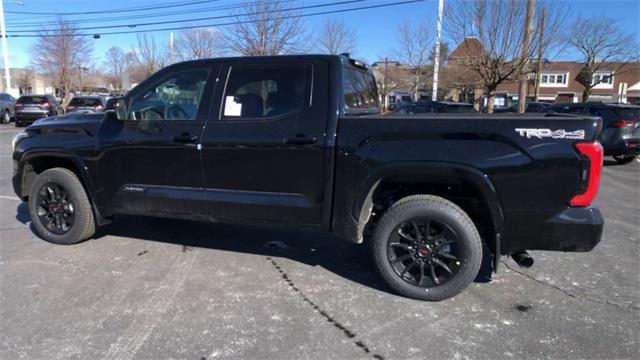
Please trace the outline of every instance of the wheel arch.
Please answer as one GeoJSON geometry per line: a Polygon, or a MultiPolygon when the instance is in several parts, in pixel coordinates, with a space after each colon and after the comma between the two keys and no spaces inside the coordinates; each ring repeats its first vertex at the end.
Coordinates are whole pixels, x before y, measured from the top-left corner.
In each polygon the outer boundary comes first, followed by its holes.
{"type": "Polygon", "coordinates": [[[428,194],[440,196],[452,201],[467,211],[481,231],[494,254],[495,263],[500,255],[500,243],[501,233],[504,221],[504,216],[497,192],[489,177],[478,169],[467,165],[455,163],[427,162],[405,162],[401,163],[386,165],[372,172],[363,183],[355,198],[350,212],[357,225],[355,237],[358,243],[363,242],[367,227],[375,222],[375,217],[380,215],[394,203],[404,197],[419,194],[428,194]],[[380,199],[387,199],[388,203],[380,209],[380,199]],[[380,214],[375,213],[382,210],[380,214]]]}
{"type": "Polygon", "coordinates": [[[21,198],[27,201],[29,194],[29,190],[37,175],[48,169],[60,167],[65,168],[71,171],[76,175],[83,186],[86,192],[93,209],[96,220],[100,226],[109,222],[99,214],[100,212],[94,201],[95,187],[88,172],[88,168],[80,158],[73,154],[57,150],[33,150],[27,152],[22,155],[18,169],[18,174],[21,174],[20,185],[21,198]]]}

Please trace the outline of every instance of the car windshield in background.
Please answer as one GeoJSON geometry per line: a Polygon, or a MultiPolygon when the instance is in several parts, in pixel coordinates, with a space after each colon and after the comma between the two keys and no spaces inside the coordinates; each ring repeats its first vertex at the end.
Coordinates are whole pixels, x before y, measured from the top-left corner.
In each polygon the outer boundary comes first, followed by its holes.
{"type": "Polygon", "coordinates": [[[20,98],[17,101],[18,104],[40,104],[45,102],[48,100],[44,97],[36,96],[24,96],[20,98]]]}
{"type": "Polygon", "coordinates": [[[74,98],[70,101],[69,105],[71,106],[82,107],[91,107],[100,106],[102,105],[100,100],[96,98],[74,98]]]}
{"type": "Polygon", "coordinates": [[[640,107],[636,108],[626,108],[612,109],[615,114],[626,120],[639,120],[640,118],[639,113],[640,115],[640,107]]]}

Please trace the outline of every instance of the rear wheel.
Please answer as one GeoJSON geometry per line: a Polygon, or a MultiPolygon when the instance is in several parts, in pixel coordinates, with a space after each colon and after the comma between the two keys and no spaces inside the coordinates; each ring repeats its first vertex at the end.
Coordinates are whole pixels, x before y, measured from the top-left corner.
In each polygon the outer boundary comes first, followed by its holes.
{"type": "Polygon", "coordinates": [[[635,158],[635,156],[623,155],[619,156],[613,156],[614,159],[620,164],[626,164],[632,162],[635,158]]]}
{"type": "Polygon", "coordinates": [[[426,195],[418,195],[404,198],[393,205],[382,217],[375,230],[372,241],[374,262],[381,276],[390,287],[402,295],[421,300],[438,301],[449,298],[459,293],[471,283],[479,272],[482,258],[482,248],[480,236],[473,222],[463,210],[453,203],[441,197],[426,195]]]}
{"type": "Polygon", "coordinates": [[[73,172],[64,168],[53,168],[43,172],[34,180],[29,197],[29,209],[33,225],[37,233],[44,239],[51,242],[61,244],[74,244],[89,239],[95,232],[95,223],[90,202],[82,184],[73,172]]]}

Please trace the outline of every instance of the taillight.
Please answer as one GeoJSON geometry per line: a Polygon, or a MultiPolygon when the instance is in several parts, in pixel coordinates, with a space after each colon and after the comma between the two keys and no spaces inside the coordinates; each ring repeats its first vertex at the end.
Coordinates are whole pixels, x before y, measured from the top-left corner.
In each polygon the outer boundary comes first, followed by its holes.
{"type": "Polygon", "coordinates": [[[101,110],[102,108],[102,106],[101,105],[97,105],[93,108],[96,110],[101,110]]]}
{"type": "Polygon", "coordinates": [[[67,106],[67,110],[71,110],[75,109],[75,106],[67,106]]]}
{"type": "Polygon", "coordinates": [[[40,105],[46,108],[50,107],[50,104],[47,102],[43,102],[45,103],[41,103],[40,105]]]}
{"type": "Polygon", "coordinates": [[[581,155],[580,182],[580,190],[578,194],[573,197],[570,201],[570,206],[589,206],[594,199],[598,191],[603,161],[603,149],[600,143],[596,141],[594,142],[581,142],[574,145],[581,155]]]}
{"type": "Polygon", "coordinates": [[[623,128],[629,126],[636,126],[634,125],[638,122],[637,121],[631,120],[621,120],[613,123],[612,124],[613,127],[618,128],[623,128]]]}

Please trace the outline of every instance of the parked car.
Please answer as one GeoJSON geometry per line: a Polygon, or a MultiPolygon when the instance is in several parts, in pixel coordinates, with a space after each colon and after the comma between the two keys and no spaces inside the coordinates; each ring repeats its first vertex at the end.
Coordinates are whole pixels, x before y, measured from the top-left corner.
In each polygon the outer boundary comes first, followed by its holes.
{"type": "Polygon", "coordinates": [[[34,122],[39,119],[64,114],[64,111],[59,102],[52,95],[23,95],[16,101],[15,108],[15,123],[16,127],[26,126],[34,122]]]}
{"type": "Polygon", "coordinates": [[[567,103],[553,105],[547,110],[559,113],[600,116],[603,120],[603,128],[599,140],[604,148],[605,155],[610,155],[620,164],[630,163],[636,156],[640,154],[640,106],[633,105],[594,103],[567,103]]]}
{"type": "Polygon", "coordinates": [[[87,113],[102,112],[106,109],[107,101],[104,96],[74,96],[69,103],[66,108],[66,113],[74,113],[72,112],[87,113]]]}
{"type": "Polygon", "coordinates": [[[15,98],[11,95],[7,93],[0,93],[0,123],[9,123],[12,119],[14,115],[15,98]]]}
{"type": "Polygon", "coordinates": [[[145,215],[244,224],[304,226],[332,233],[353,243],[370,243],[375,268],[389,286],[402,295],[425,300],[441,300],[458,294],[476,278],[483,258],[492,259],[495,267],[502,255],[511,255],[520,266],[530,266],[533,261],[525,250],[590,251],[601,239],[603,220],[599,210],[591,204],[597,192],[602,163],[602,148],[596,140],[602,121],[595,116],[561,117],[548,114],[517,117],[471,113],[398,116],[392,122],[380,115],[376,85],[372,72],[359,62],[337,55],[305,55],[198,60],[170,65],[145,80],[117,102],[115,109],[102,113],[71,115],[32,125],[13,139],[13,188],[18,197],[28,202],[33,228],[44,240],[69,245],[90,239],[98,226],[107,224],[115,214],[145,215]]]}
{"type": "Polygon", "coordinates": [[[398,111],[399,114],[409,114],[432,113],[474,113],[475,111],[472,104],[455,102],[417,102],[413,103],[402,105],[398,111]]]}
{"type": "MultiPolygon", "coordinates": [[[[552,104],[547,103],[543,102],[531,102],[527,101],[526,106],[525,113],[543,113],[547,111],[552,104]]],[[[504,112],[509,112],[518,113],[519,102],[515,102],[515,103],[506,108],[496,109],[493,111],[497,113],[504,112]]]]}

